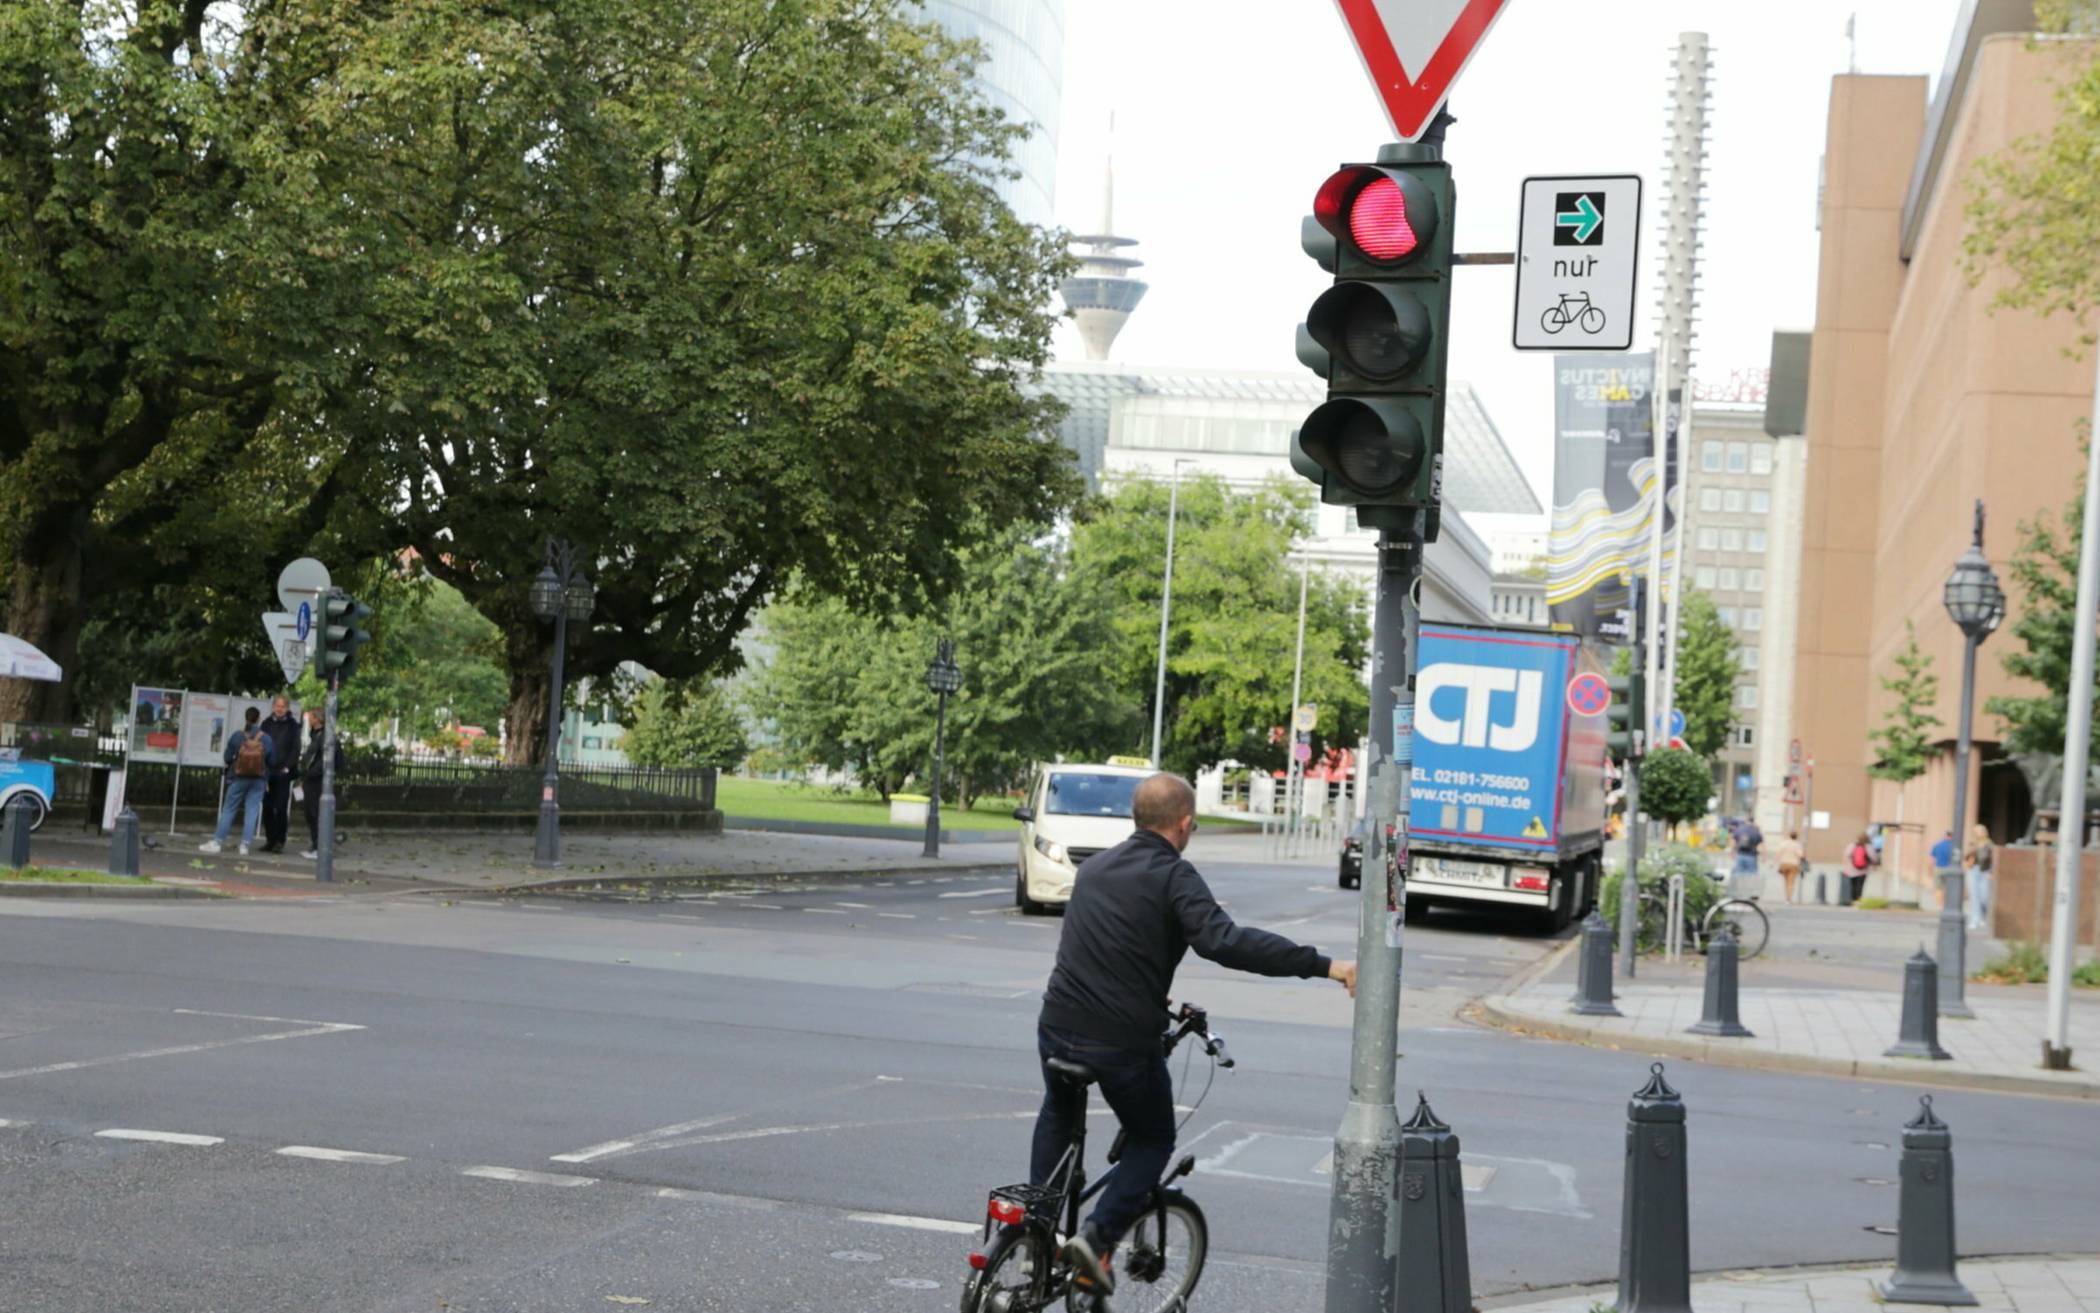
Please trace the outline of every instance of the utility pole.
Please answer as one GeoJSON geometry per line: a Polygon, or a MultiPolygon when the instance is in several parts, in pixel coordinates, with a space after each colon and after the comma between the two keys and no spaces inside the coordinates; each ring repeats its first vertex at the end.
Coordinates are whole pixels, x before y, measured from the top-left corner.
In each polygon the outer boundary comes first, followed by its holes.
{"type": "Polygon", "coordinates": [[[1309,556],[1301,556],[1301,585],[1298,609],[1293,684],[1286,720],[1286,740],[1290,748],[1286,773],[1286,819],[1295,831],[1303,787],[1302,767],[1296,752],[1297,712],[1302,690],[1303,657],[1309,575],[1309,556]]]}
{"type": "Polygon", "coordinates": [[[1156,770],[1160,768],[1163,758],[1162,740],[1164,709],[1164,690],[1167,660],[1180,467],[1188,461],[1178,459],[1173,463],[1163,577],[1163,587],[1157,655],[1156,679],[1151,748],[1151,765],[1156,770]]]}
{"type": "MultiPolygon", "coordinates": [[[[2076,605],[2072,626],[2074,642],[2067,711],[2063,795],[2059,822],[2047,989],[2047,1010],[2041,1066],[2055,1070],[2070,1070],[2071,1058],[2068,1024],[2085,825],[2095,653],[2095,615],[2100,612],[2100,508],[2095,505],[2096,489],[2100,489],[2100,440],[2089,441],[2076,605]]],[[[2100,419],[2100,365],[2096,365],[2095,396],[2096,419],[2100,419]]]]}

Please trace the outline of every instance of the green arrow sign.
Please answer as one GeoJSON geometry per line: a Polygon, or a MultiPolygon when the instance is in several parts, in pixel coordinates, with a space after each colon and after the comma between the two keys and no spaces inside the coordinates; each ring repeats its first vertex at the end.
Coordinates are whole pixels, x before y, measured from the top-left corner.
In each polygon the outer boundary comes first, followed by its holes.
{"type": "Polygon", "coordinates": [[[1603,221],[1603,215],[1588,194],[1578,195],[1575,211],[1569,212],[1556,212],[1554,222],[1557,227],[1575,229],[1574,238],[1579,243],[1586,243],[1603,221]]]}

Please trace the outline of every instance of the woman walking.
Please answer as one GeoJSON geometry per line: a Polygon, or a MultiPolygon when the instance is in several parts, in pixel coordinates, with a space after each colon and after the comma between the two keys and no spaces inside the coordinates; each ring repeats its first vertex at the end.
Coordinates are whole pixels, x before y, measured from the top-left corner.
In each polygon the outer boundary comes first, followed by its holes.
{"type": "Polygon", "coordinates": [[[1775,857],[1778,870],[1783,882],[1785,902],[1791,903],[1795,902],[1797,881],[1802,871],[1804,851],[1797,831],[1791,831],[1775,845],[1775,857]]]}
{"type": "Polygon", "coordinates": [[[1989,929],[1993,878],[1994,848],[1987,828],[1980,823],[1973,825],[1966,865],[1967,908],[1967,925],[1971,931],[1985,931],[1989,929]]]}
{"type": "Polygon", "coordinates": [[[1848,852],[1843,878],[1849,879],[1851,883],[1850,893],[1852,902],[1856,904],[1862,896],[1869,869],[1873,859],[1869,835],[1862,831],[1848,852]]]}

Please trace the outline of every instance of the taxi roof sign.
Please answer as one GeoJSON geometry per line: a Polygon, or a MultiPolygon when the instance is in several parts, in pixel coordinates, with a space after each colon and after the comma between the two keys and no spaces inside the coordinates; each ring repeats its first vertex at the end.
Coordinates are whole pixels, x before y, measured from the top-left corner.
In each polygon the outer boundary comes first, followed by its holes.
{"type": "Polygon", "coordinates": [[[1116,766],[1134,768],[1149,768],[1152,764],[1148,757],[1124,755],[1115,755],[1108,758],[1105,764],[1116,766]]]}

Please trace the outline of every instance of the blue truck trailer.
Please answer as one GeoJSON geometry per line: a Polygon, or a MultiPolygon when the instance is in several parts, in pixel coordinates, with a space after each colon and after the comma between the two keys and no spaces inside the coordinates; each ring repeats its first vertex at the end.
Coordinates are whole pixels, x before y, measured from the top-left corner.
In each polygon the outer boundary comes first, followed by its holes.
{"type": "Polygon", "coordinates": [[[1408,904],[1501,911],[1558,929],[1593,906],[1601,880],[1606,818],[1606,746],[1609,693],[1597,654],[1574,636],[1541,630],[1423,623],[1414,711],[1408,904]]]}

